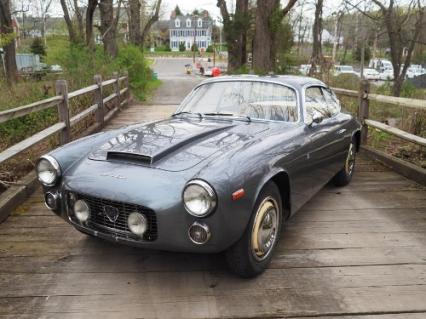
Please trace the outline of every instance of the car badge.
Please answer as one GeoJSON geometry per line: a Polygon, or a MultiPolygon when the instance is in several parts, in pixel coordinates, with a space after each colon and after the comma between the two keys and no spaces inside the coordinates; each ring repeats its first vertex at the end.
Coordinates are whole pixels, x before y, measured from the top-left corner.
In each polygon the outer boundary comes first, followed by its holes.
{"type": "Polygon", "coordinates": [[[119,210],[116,208],[112,206],[106,205],[108,206],[104,206],[103,209],[104,213],[109,220],[110,221],[114,223],[115,223],[119,216],[119,210]]]}

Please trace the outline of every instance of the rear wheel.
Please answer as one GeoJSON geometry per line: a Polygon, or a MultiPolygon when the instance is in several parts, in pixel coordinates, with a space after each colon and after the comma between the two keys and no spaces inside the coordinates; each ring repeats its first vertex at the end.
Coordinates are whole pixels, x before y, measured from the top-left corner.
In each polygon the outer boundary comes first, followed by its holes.
{"type": "Polygon", "coordinates": [[[272,255],[279,237],[282,221],[282,206],[280,194],[277,186],[273,183],[267,183],[259,195],[249,223],[241,239],[227,251],[227,259],[228,265],[232,272],[242,277],[253,277],[263,272],[271,261],[272,255]]]}
{"type": "Polygon", "coordinates": [[[349,184],[352,178],[354,171],[355,167],[356,153],[356,147],[354,139],[350,143],[346,159],[344,165],[344,167],[337,173],[333,179],[333,183],[337,186],[345,186],[349,184]]]}

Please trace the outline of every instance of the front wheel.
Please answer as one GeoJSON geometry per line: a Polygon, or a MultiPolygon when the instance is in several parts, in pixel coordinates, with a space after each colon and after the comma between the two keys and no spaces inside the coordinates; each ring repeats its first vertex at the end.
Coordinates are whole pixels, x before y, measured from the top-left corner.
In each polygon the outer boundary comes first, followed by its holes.
{"type": "Polygon", "coordinates": [[[346,159],[344,165],[344,167],[335,175],[333,179],[333,183],[337,186],[345,186],[349,184],[352,178],[354,171],[355,167],[356,153],[356,147],[355,142],[356,141],[352,140],[349,146],[349,147],[346,159]]]}
{"type": "Polygon", "coordinates": [[[280,194],[277,186],[273,183],[268,183],[259,194],[249,223],[241,239],[230,248],[226,253],[228,265],[232,272],[242,277],[248,278],[253,277],[263,272],[271,261],[272,255],[279,237],[282,223],[282,206],[280,194]]]}

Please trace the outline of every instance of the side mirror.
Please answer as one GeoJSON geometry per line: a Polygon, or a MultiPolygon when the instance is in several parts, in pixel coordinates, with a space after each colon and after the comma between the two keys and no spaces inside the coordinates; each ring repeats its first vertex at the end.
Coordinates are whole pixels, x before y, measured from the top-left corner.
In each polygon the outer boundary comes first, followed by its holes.
{"type": "Polygon", "coordinates": [[[312,122],[317,124],[322,122],[324,118],[323,119],[323,115],[319,112],[315,111],[312,117],[312,122]]]}
{"type": "Polygon", "coordinates": [[[307,123],[308,126],[312,126],[314,123],[318,124],[322,122],[324,118],[322,114],[320,112],[316,111],[315,110],[312,116],[311,115],[307,123]]]}

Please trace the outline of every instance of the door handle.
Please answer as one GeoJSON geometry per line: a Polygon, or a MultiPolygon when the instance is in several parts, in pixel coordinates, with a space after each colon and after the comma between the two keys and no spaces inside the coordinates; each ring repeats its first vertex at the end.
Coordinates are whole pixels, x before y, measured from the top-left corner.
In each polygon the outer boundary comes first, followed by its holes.
{"type": "Polygon", "coordinates": [[[342,134],[346,132],[346,129],[341,129],[337,131],[337,134],[342,134]]]}

